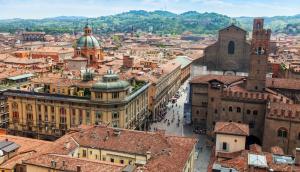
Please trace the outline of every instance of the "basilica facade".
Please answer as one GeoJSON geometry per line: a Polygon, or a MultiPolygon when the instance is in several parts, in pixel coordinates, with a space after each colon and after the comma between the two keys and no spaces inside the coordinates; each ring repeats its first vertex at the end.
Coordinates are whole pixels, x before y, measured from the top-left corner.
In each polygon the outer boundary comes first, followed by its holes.
{"type": "Polygon", "coordinates": [[[213,44],[209,46],[204,50],[204,54],[203,58],[198,59],[196,63],[199,65],[206,65],[208,70],[226,71],[241,72],[247,72],[249,68],[248,63],[249,65],[250,59],[250,43],[246,39],[247,35],[246,31],[234,25],[224,28],[219,31],[218,41],[213,44]]]}

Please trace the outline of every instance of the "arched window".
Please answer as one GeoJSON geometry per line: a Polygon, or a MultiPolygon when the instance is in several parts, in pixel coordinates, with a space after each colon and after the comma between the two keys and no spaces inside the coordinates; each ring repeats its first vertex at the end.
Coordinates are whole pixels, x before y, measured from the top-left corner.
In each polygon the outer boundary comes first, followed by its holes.
{"type": "Polygon", "coordinates": [[[286,138],[287,136],[287,130],[284,128],[279,128],[277,132],[277,136],[279,137],[286,138]]]}
{"type": "Polygon", "coordinates": [[[232,112],[232,107],[230,106],[229,108],[229,112],[232,112]]]}
{"type": "Polygon", "coordinates": [[[257,23],[256,28],[256,29],[260,29],[260,23],[257,23]]]}
{"type": "Polygon", "coordinates": [[[235,50],[235,45],[234,41],[230,41],[228,45],[228,54],[234,54],[235,50]]]}
{"type": "Polygon", "coordinates": [[[251,114],[251,110],[248,109],[247,112],[247,114],[251,114]]]}
{"type": "Polygon", "coordinates": [[[241,108],[239,107],[237,107],[237,111],[238,113],[241,112],[241,108]]]}

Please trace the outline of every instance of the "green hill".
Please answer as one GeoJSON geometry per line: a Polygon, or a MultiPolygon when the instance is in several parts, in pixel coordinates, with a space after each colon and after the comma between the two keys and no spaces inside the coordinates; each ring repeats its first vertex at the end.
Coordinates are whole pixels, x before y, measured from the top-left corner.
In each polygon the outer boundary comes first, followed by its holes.
{"type": "MultiPolygon", "coordinates": [[[[131,11],[114,15],[88,19],[89,23],[93,26],[94,32],[99,33],[125,32],[140,31],[151,32],[161,34],[180,34],[186,31],[190,31],[197,34],[215,34],[218,30],[234,23],[251,32],[253,18],[249,17],[245,17],[231,18],[227,16],[215,13],[199,13],[195,11],[189,11],[181,14],[177,14],[166,11],[157,11],[149,12],[141,10],[136,11],[131,11]]],[[[69,16],[60,16],[60,17],[40,19],[39,20],[27,19],[18,19],[0,20],[0,32],[14,32],[20,29],[25,29],[29,31],[44,31],[50,34],[81,32],[83,27],[87,23],[87,18],[83,17],[69,16]]],[[[293,33],[298,33],[297,29],[300,22],[300,15],[294,16],[279,16],[266,18],[266,26],[277,32],[288,32],[293,31],[293,33]]]]}

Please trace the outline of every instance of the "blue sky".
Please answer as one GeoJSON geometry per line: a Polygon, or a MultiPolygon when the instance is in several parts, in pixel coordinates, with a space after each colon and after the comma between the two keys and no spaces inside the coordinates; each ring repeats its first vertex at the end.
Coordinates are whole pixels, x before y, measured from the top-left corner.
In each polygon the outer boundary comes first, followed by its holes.
{"type": "Polygon", "coordinates": [[[96,17],[114,14],[131,10],[145,10],[149,11],[158,10],[166,10],[177,13],[181,13],[186,11],[211,12],[215,12],[234,17],[239,16],[264,16],[287,15],[291,15],[300,14],[300,0],[0,0],[0,19],[15,18],[41,18],[59,16],[77,16],[96,17]]]}

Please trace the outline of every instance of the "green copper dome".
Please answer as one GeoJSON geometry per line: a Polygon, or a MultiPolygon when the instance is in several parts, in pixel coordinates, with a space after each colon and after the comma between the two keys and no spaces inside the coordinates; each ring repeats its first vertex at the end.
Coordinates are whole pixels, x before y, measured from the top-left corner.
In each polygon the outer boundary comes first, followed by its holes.
{"type": "Polygon", "coordinates": [[[98,82],[92,86],[92,90],[93,89],[97,91],[101,91],[116,90],[123,90],[127,89],[130,85],[127,81],[121,80],[119,80],[119,78],[117,74],[108,74],[103,76],[103,80],[99,82],[98,82]]]}
{"type": "Polygon", "coordinates": [[[77,40],[76,47],[79,48],[100,48],[99,42],[98,41],[94,36],[90,35],[86,35],[82,36],[77,40]]]}

